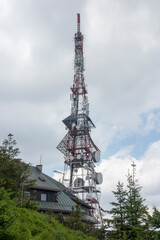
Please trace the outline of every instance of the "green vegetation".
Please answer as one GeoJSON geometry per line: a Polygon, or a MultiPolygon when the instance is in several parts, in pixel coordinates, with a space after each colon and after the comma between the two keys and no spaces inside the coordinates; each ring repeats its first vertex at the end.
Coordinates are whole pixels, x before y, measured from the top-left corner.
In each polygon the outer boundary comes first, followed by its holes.
{"type": "Polygon", "coordinates": [[[84,239],[95,240],[95,238],[86,236],[83,232],[71,230],[63,226],[51,216],[40,213],[30,209],[22,208],[16,206],[16,199],[13,200],[9,198],[11,194],[7,192],[4,188],[0,188],[0,239],[5,240],[31,240],[29,239],[38,240],[45,240],[43,239],[50,240],[79,240],[84,239]]]}
{"type": "Polygon", "coordinates": [[[79,240],[83,239],[96,240],[96,238],[92,237],[90,233],[86,234],[81,231],[86,231],[85,224],[81,221],[80,217],[81,215],[79,207],[74,211],[73,209],[71,216],[67,218],[64,222],[65,227],[57,220],[52,216],[45,214],[37,212],[36,204],[29,199],[25,199],[23,195],[24,191],[28,189],[33,186],[35,182],[28,179],[30,173],[29,170],[29,164],[24,163],[19,157],[18,159],[19,150],[16,146],[16,142],[13,138],[13,134],[9,134],[8,139],[4,140],[2,146],[0,146],[0,240],[28,240],[32,239],[39,240],[75,240],[79,240]]]}
{"type": "Polygon", "coordinates": [[[18,148],[16,148],[16,142],[17,141],[13,140],[13,135],[9,134],[7,139],[4,140],[2,146],[0,146],[0,187],[4,187],[6,189],[11,191],[13,197],[18,197],[22,205],[22,201],[23,199],[22,192],[26,189],[30,187],[34,184],[34,180],[29,180],[28,177],[30,175],[29,168],[29,164],[24,163],[18,156],[20,152],[18,148]]]}
{"type": "Polygon", "coordinates": [[[4,140],[2,146],[0,146],[0,239],[3,240],[52,240],[97,240],[102,240],[106,239],[111,240],[160,240],[160,211],[154,206],[152,216],[148,213],[148,208],[145,204],[145,200],[141,195],[141,188],[136,177],[136,167],[134,163],[132,165],[132,173],[128,172],[127,179],[127,185],[125,190],[123,183],[118,182],[116,191],[113,191],[116,201],[111,203],[112,209],[108,212],[112,218],[105,219],[106,223],[105,228],[97,229],[90,225],[82,222],[81,218],[82,214],[80,206],[77,203],[70,216],[64,218],[62,214],[57,215],[55,220],[53,214],[45,214],[37,212],[37,205],[30,199],[24,199],[24,191],[35,185],[35,181],[29,179],[29,164],[24,163],[19,157],[18,159],[19,150],[16,146],[16,142],[13,138],[13,134],[9,134],[8,139],[4,140]]]}
{"type": "Polygon", "coordinates": [[[100,229],[94,227],[93,225],[82,222],[81,218],[82,214],[81,208],[80,205],[77,204],[72,210],[71,215],[68,217],[64,218],[62,214],[57,215],[57,220],[65,226],[70,229],[77,230],[79,230],[86,234],[86,235],[95,237],[96,238],[100,240],[102,240],[106,239],[105,237],[106,233],[105,228],[98,228],[100,229]]]}
{"type": "Polygon", "coordinates": [[[138,184],[138,179],[135,179],[136,171],[134,162],[132,165],[132,175],[128,171],[127,180],[127,187],[125,191],[122,183],[118,182],[117,187],[117,191],[113,191],[114,197],[115,195],[116,200],[115,202],[111,202],[112,208],[108,213],[111,215],[112,219],[106,219],[107,227],[107,233],[108,239],[112,240],[116,239],[117,240],[156,240],[160,239],[160,232],[158,231],[160,227],[160,213],[155,207],[152,216],[149,215],[148,208],[144,203],[145,199],[141,197],[141,191],[142,187],[138,184]]]}

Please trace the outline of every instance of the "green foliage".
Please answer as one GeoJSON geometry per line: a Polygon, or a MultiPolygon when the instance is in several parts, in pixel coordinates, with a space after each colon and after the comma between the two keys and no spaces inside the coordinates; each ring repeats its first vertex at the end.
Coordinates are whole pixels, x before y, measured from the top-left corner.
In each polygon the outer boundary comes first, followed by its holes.
{"type": "Polygon", "coordinates": [[[150,224],[152,228],[156,229],[160,229],[160,211],[155,207],[154,206],[153,211],[152,218],[150,215],[150,224]]]}
{"type": "Polygon", "coordinates": [[[17,240],[31,240],[29,239],[38,240],[45,240],[43,239],[50,240],[83,240],[81,239],[88,240],[95,240],[95,238],[89,237],[82,233],[83,232],[71,230],[66,228],[59,223],[51,216],[39,213],[35,211],[28,209],[23,208],[19,208],[18,210],[19,214],[19,218],[18,218],[11,224],[7,230],[8,232],[12,233],[12,236],[17,240]]]}
{"type": "Polygon", "coordinates": [[[38,211],[38,207],[39,203],[31,200],[32,199],[25,199],[24,197],[22,205],[20,206],[22,207],[26,207],[24,208],[31,209],[37,211],[38,211]]]}
{"type": "Polygon", "coordinates": [[[85,233],[89,236],[93,236],[100,240],[105,240],[106,238],[106,232],[105,227],[97,228],[90,224],[86,225],[85,226],[85,233]]]}
{"type": "Polygon", "coordinates": [[[18,215],[17,216],[16,205],[16,199],[10,199],[10,197],[11,193],[8,193],[2,186],[0,189],[0,239],[12,239],[12,234],[7,233],[6,231],[8,227],[12,224],[18,215]]]}
{"type": "Polygon", "coordinates": [[[56,221],[52,216],[41,214],[33,210],[37,210],[37,204],[29,198],[25,198],[24,195],[25,192],[34,185],[35,181],[29,179],[30,172],[29,169],[29,164],[24,163],[18,156],[20,152],[16,146],[16,142],[13,138],[13,134],[9,134],[8,139],[4,140],[2,146],[0,146],[0,239],[8,240],[21,239],[25,240],[32,239],[63,240],[86,239],[93,240],[96,238],[85,235],[83,232],[85,232],[85,224],[81,220],[81,210],[78,204],[73,210],[70,217],[64,221],[64,217],[59,216],[59,220],[64,223],[66,227],[63,226],[56,221]],[[31,210],[27,210],[28,207],[31,210]],[[70,230],[72,229],[77,231],[70,230]]]}
{"type": "Polygon", "coordinates": [[[144,203],[145,199],[142,198],[140,192],[142,187],[138,185],[138,181],[135,177],[135,165],[133,162],[132,166],[132,170],[133,168],[132,174],[128,173],[127,178],[127,190],[123,190],[123,186],[124,185],[119,182],[118,181],[117,187],[117,191],[113,191],[114,195],[115,195],[116,201],[111,203],[113,207],[108,213],[112,214],[112,219],[106,219],[108,226],[112,228],[112,231],[108,231],[108,233],[111,239],[134,239],[132,240],[139,239],[150,239],[145,237],[150,233],[149,229],[148,220],[149,213],[148,215],[148,208],[144,203]]]}
{"type": "Polygon", "coordinates": [[[137,227],[140,226],[145,223],[148,219],[148,207],[144,205],[144,203],[145,199],[142,198],[140,192],[142,188],[143,187],[139,186],[138,181],[139,180],[135,179],[135,165],[134,163],[132,164],[133,170],[132,175],[129,173],[128,172],[127,179],[128,183],[127,188],[128,188],[127,195],[126,208],[127,212],[127,216],[126,218],[129,226],[133,226],[137,227]]]}
{"type": "Polygon", "coordinates": [[[77,230],[71,230],[63,226],[51,216],[45,214],[39,213],[33,210],[19,207],[17,207],[17,199],[11,199],[11,193],[7,192],[2,186],[0,189],[0,239],[3,240],[45,240],[43,239],[50,240],[97,240],[93,237],[89,237],[83,233],[77,230]]]}
{"type": "Polygon", "coordinates": [[[83,231],[84,233],[85,228],[85,224],[83,223],[81,219],[82,213],[80,205],[77,204],[75,207],[75,208],[72,209],[71,216],[66,218],[65,222],[65,226],[66,226],[71,229],[83,231]]]}
{"type": "Polygon", "coordinates": [[[0,187],[4,187],[6,189],[11,190],[13,197],[18,197],[21,204],[22,206],[23,194],[24,190],[34,185],[35,181],[31,180],[28,178],[30,174],[29,168],[29,164],[24,163],[18,156],[20,152],[18,148],[16,148],[16,142],[17,141],[13,140],[13,135],[9,134],[7,139],[4,140],[2,146],[0,146],[0,187]]]}
{"type": "Polygon", "coordinates": [[[62,213],[58,213],[55,217],[55,219],[59,222],[64,225],[65,223],[65,219],[63,214],[62,213]]]}
{"type": "MultiPolygon", "coordinates": [[[[61,213],[56,216],[56,219],[65,226],[70,229],[81,231],[85,234],[89,236],[92,236],[96,238],[101,240],[105,239],[105,232],[106,234],[105,228],[101,228],[101,229],[96,228],[92,225],[83,222],[82,220],[82,216],[83,214],[81,208],[79,204],[77,204],[72,210],[71,215],[68,217],[64,218],[64,217],[61,213]]],[[[80,201],[76,201],[77,203],[80,201]]]]}
{"type": "Polygon", "coordinates": [[[154,240],[155,238],[156,240],[160,239],[160,211],[155,207],[153,208],[153,212],[152,216],[149,216],[149,224],[151,231],[150,230],[150,235],[152,235],[154,240]]]}
{"type": "Polygon", "coordinates": [[[115,231],[113,232],[115,236],[118,236],[118,239],[123,239],[125,232],[124,232],[126,228],[125,219],[126,221],[126,209],[127,193],[123,188],[123,183],[118,182],[117,187],[117,191],[113,191],[113,193],[114,195],[117,200],[117,202],[111,202],[111,203],[113,206],[113,208],[107,213],[112,214],[113,218],[107,220],[108,226],[110,226],[111,225],[115,231]]]}

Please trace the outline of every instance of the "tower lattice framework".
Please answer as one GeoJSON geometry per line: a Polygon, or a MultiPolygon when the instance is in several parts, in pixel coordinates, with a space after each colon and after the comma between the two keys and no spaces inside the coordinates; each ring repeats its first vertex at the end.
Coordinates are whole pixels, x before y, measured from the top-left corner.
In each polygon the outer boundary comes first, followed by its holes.
{"type": "Polygon", "coordinates": [[[80,30],[80,14],[77,14],[77,31],[74,37],[75,47],[74,70],[74,76],[73,85],[71,88],[71,115],[64,119],[63,121],[68,131],[64,138],[60,142],[57,147],[64,155],[64,164],[63,183],[69,188],[72,193],[76,195],[87,203],[93,206],[95,210],[93,214],[102,222],[101,209],[99,203],[99,199],[101,191],[98,185],[102,183],[102,174],[95,171],[95,164],[100,161],[100,151],[93,141],[90,135],[91,129],[95,127],[95,126],[89,116],[89,107],[88,96],[86,85],[84,79],[84,69],[83,46],[83,36],[80,30]]]}

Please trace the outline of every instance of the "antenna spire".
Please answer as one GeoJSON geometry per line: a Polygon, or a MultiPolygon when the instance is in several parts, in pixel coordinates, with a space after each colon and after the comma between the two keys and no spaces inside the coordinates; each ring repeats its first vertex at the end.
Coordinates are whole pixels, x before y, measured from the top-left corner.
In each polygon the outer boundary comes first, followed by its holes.
{"type": "Polygon", "coordinates": [[[73,84],[71,88],[71,113],[68,117],[63,120],[63,122],[67,128],[68,132],[58,145],[57,148],[63,153],[65,158],[64,165],[64,173],[63,178],[64,182],[71,192],[81,199],[87,203],[94,209],[92,213],[92,217],[96,217],[98,221],[97,214],[99,217],[99,223],[103,225],[103,223],[99,201],[100,193],[101,193],[100,189],[97,185],[101,184],[103,180],[103,176],[100,172],[96,172],[95,163],[98,163],[100,160],[100,152],[99,148],[95,145],[90,135],[91,129],[95,127],[95,126],[89,116],[89,109],[88,94],[85,82],[84,75],[84,69],[83,46],[83,35],[80,31],[80,15],[78,12],[77,17],[77,31],[74,36],[75,48],[74,69],[74,73],[73,84]]]}
{"type": "Polygon", "coordinates": [[[77,32],[80,32],[80,14],[78,12],[77,17],[77,32]]]}

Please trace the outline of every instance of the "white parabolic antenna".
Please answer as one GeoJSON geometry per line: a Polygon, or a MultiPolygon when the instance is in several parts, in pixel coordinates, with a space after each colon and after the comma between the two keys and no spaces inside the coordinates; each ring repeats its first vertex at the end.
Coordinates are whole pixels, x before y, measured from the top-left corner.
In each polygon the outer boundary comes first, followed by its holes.
{"type": "Polygon", "coordinates": [[[82,159],[81,158],[81,154],[78,154],[77,157],[78,160],[82,159]]]}
{"type": "Polygon", "coordinates": [[[100,160],[100,152],[98,151],[96,151],[92,153],[92,157],[94,161],[95,162],[99,162],[100,160]]]}
{"type": "Polygon", "coordinates": [[[86,164],[84,167],[85,170],[88,170],[89,168],[88,164],[87,166],[86,164]]]}
{"type": "Polygon", "coordinates": [[[103,180],[103,176],[102,173],[98,172],[100,173],[96,173],[95,177],[94,181],[95,179],[96,184],[102,184],[103,180]]]}
{"type": "Polygon", "coordinates": [[[86,180],[89,180],[90,178],[88,174],[86,177],[86,180]]]}

